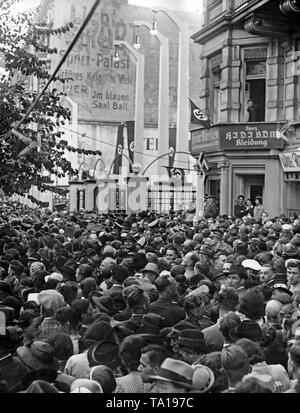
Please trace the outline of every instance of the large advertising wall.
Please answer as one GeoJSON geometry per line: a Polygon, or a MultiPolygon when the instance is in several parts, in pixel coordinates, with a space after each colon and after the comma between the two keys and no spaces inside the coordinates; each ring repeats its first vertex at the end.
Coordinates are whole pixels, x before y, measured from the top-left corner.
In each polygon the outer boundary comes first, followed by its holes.
{"type": "MultiPolygon", "coordinates": [[[[137,33],[140,38],[141,48],[137,51],[145,55],[145,124],[154,125],[158,123],[159,71],[159,62],[160,44],[156,37],[151,35],[145,27],[135,28],[134,22],[137,20],[152,23],[154,15],[151,9],[128,5],[126,0],[102,0],[85,30],[70,53],[60,72],[60,76],[65,80],[63,87],[64,92],[79,105],[79,121],[116,123],[134,120],[135,91],[136,83],[136,63],[132,54],[125,47],[117,49],[120,59],[117,63],[114,59],[115,48],[113,44],[114,40],[126,40],[132,45],[137,33]]],[[[94,0],[54,0],[49,3],[50,16],[54,29],[71,21],[75,25],[71,30],[53,38],[51,46],[57,48],[58,54],[51,55],[52,71],[64,54],[94,2],[94,0]]],[[[169,39],[169,73],[170,77],[169,100],[169,124],[175,126],[176,120],[178,73],[178,46],[179,34],[178,29],[169,17],[162,12],[155,13],[158,30],[169,39]]],[[[190,38],[190,50],[189,73],[184,74],[190,78],[190,90],[197,96],[200,84],[199,76],[200,64],[199,48],[190,38]]],[[[188,13],[176,13],[178,17],[189,24],[190,35],[199,28],[200,16],[188,13]]]]}

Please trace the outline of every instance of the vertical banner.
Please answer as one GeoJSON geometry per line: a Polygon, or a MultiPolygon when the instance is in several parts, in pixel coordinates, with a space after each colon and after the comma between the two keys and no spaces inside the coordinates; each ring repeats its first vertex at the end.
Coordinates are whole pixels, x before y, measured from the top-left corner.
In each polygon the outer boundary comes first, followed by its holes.
{"type": "Polygon", "coordinates": [[[116,161],[115,161],[113,170],[113,174],[119,175],[120,174],[120,170],[122,166],[122,161],[123,157],[121,156],[123,151],[123,142],[124,138],[123,137],[124,129],[124,125],[122,124],[118,126],[118,132],[116,145],[115,156],[116,161]]]}
{"type": "Polygon", "coordinates": [[[171,167],[173,167],[174,163],[176,148],[176,128],[169,128],[169,162],[168,166],[171,167]]]}
{"type": "MultiPolygon", "coordinates": [[[[128,121],[126,122],[127,134],[128,146],[129,158],[133,165],[134,159],[134,144],[135,126],[135,122],[133,121],[128,121]]],[[[132,172],[132,168],[130,164],[130,172],[132,172]]],[[[143,139],[143,137],[138,137],[138,139],[143,139]]]]}

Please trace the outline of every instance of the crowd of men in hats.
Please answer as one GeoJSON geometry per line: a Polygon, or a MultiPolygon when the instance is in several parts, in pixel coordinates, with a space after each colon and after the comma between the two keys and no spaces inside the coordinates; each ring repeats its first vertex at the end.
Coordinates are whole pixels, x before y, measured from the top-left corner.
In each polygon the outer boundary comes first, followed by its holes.
{"type": "Polygon", "coordinates": [[[254,218],[248,215],[238,218],[221,215],[188,222],[182,213],[159,214],[148,211],[135,214],[115,213],[102,214],[83,212],[74,213],[34,210],[15,204],[7,204],[0,209],[0,393],[7,393],[285,393],[300,393],[300,217],[254,218]]]}

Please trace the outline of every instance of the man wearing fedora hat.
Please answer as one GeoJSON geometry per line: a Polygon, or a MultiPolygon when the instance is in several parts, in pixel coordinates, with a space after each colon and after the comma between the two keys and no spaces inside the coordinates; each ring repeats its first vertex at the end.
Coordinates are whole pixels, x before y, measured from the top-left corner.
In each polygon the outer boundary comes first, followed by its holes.
{"type": "Polygon", "coordinates": [[[161,365],[157,375],[150,376],[148,377],[154,381],[154,391],[158,393],[183,393],[196,392],[196,387],[193,383],[193,379],[194,371],[193,367],[181,360],[176,360],[172,358],[166,358],[161,365]]]}
{"type": "Polygon", "coordinates": [[[155,279],[159,277],[159,271],[158,266],[154,263],[149,262],[146,265],[141,271],[142,276],[139,280],[141,286],[146,293],[150,293],[150,297],[153,293],[158,299],[158,292],[156,287],[154,283],[155,279]]]}
{"type": "Polygon", "coordinates": [[[179,348],[179,354],[182,360],[191,365],[197,361],[201,355],[208,353],[208,348],[205,342],[204,336],[202,332],[196,329],[186,329],[181,331],[177,340],[177,345],[179,348]]]}

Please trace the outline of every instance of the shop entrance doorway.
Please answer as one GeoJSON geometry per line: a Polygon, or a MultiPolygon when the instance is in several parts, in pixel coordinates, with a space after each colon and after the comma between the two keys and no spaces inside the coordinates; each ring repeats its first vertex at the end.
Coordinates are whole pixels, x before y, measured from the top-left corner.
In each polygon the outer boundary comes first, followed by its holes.
{"type": "Polygon", "coordinates": [[[258,196],[264,197],[264,175],[254,175],[250,176],[245,176],[244,178],[245,198],[250,198],[254,206],[255,202],[255,197],[258,196]]]}

